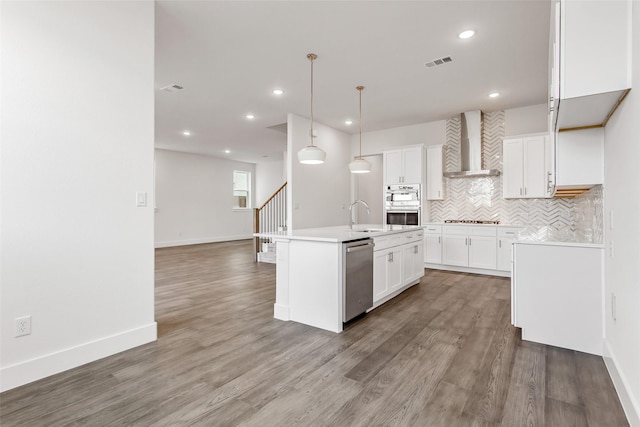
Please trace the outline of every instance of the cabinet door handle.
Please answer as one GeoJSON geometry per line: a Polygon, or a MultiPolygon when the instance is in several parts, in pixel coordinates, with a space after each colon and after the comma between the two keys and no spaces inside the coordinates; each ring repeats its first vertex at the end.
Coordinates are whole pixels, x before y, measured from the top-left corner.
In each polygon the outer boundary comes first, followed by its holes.
{"type": "Polygon", "coordinates": [[[414,248],[414,254],[417,254],[418,252],[418,248],[417,244],[414,248]]]}
{"type": "Polygon", "coordinates": [[[388,254],[388,260],[389,262],[393,262],[393,252],[392,252],[388,254]]]}
{"type": "Polygon", "coordinates": [[[471,240],[473,239],[469,238],[469,246],[471,246],[471,240]]]}
{"type": "Polygon", "coordinates": [[[468,245],[468,238],[465,238],[465,245],[468,245]]]}
{"type": "Polygon", "coordinates": [[[521,187],[519,190],[519,195],[522,196],[523,195],[523,191],[521,187]]]}
{"type": "Polygon", "coordinates": [[[524,192],[525,197],[527,193],[527,189],[525,186],[524,191],[524,192]]]}
{"type": "Polygon", "coordinates": [[[441,238],[439,235],[438,239],[438,243],[441,244],[441,238]]]}
{"type": "Polygon", "coordinates": [[[499,248],[501,248],[501,240],[499,240],[499,248]]]}
{"type": "Polygon", "coordinates": [[[438,194],[438,198],[442,197],[441,196],[441,192],[439,189],[438,194]]]}

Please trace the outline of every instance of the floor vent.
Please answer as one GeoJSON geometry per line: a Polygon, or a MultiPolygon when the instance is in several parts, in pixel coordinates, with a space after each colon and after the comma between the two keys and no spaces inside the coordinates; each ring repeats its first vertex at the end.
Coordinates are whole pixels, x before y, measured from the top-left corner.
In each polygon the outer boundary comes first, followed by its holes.
{"type": "Polygon", "coordinates": [[[426,68],[431,68],[436,66],[443,65],[447,63],[452,62],[452,58],[448,56],[449,57],[446,57],[435,59],[429,62],[425,63],[426,68]]]}

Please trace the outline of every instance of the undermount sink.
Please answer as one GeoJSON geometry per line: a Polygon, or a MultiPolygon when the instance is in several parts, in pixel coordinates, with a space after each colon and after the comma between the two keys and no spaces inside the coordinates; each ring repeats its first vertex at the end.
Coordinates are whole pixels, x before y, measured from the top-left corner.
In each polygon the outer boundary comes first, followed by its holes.
{"type": "Polygon", "coordinates": [[[368,228],[366,229],[356,230],[352,230],[350,231],[357,232],[381,232],[385,231],[384,229],[380,228],[368,228]]]}

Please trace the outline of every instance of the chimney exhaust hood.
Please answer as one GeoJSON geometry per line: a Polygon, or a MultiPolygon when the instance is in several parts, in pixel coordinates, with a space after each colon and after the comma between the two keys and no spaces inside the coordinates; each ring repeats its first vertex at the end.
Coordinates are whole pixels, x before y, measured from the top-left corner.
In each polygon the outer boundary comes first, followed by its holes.
{"type": "Polygon", "coordinates": [[[460,114],[461,133],[460,148],[460,171],[446,172],[442,175],[449,178],[458,178],[479,177],[496,176],[500,175],[500,171],[494,169],[486,170],[482,170],[482,118],[483,114],[480,110],[476,110],[460,114]]]}

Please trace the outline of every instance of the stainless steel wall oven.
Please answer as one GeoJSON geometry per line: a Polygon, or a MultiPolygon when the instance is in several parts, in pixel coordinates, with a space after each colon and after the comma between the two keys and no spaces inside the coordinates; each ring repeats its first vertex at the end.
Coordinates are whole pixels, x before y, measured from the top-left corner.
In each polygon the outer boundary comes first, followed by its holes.
{"type": "Polygon", "coordinates": [[[406,185],[392,185],[386,187],[385,196],[385,223],[388,225],[421,225],[421,193],[419,184],[408,184],[406,185]]]}

